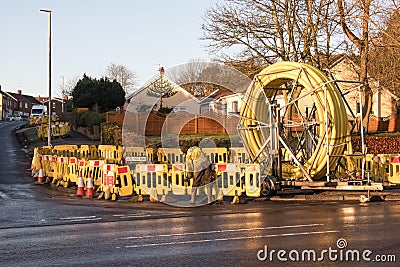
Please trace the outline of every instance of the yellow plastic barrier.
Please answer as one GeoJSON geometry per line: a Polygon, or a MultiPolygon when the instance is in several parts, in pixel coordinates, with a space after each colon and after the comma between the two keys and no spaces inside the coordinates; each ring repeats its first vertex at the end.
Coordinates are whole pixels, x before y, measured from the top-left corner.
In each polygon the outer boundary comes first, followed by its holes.
{"type": "Polygon", "coordinates": [[[80,159],[91,160],[99,159],[99,156],[97,148],[95,145],[81,145],[78,151],[80,159]]]}
{"type": "Polygon", "coordinates": [[[126,147],[125,150],[125,160],[128,162],[146,162],[147,158],[146,151],[143,147],[126,147]]]}
{"type": "Polygon", "coordinates": [[[261,192],[260,186],[261,184],[260,178],[261,180],[260,173],[260,166],[257,164],[248,164],[246,165],[245,178],[245,183],[246,195],[248,196],[255,197],[259,197],[261,192]]]}
{"type": "Polygon", "coordinates": [[[102,182],[103,174],[103,165],[105,164],[104,160],[89,160],[89,163],[87,175],[84,178],[83,176],[85,184],[87,183],[87,178],[89,174],[91,174],[93,179],[93,184],[97,186],[100,186],[102,182]]]}
{"type": "Polygon", "coordinates": [[[240,195],[242,191],[241,172],[240,168],[237,164],[233,163],[226,164],[215,164],[214,169],[217,174],[217,188],[223,191],[223,195],[230,196],[240,195]]]}
{"type": "Polygon", "coordinates": [[[138,164],[135,169],[136,177],[136,183],[140,190],[139,194],[154,195],[154,193],[159,194],[166,194],[169,190],[168,173],[168,169],[166,164],[138,164]]]}
{"type": "MultiPolygon", "coordinates": [[[[363,157],[362,155],[353,156],[355,155],[346,155],[347,163],[348,170],[354,174],[356,178],[361,178],[362,173],[362,169],[363,157]]],[[[369,178],[368,177],[369,174],[370,179],[375,180],[375,178],[378,172],[378,166],[374,160],[374,155],[372,154],[366,154],[365,159],[365,164],[364,168],[365,174],[365,178],[369,178]]]]}
{"type": "Polygon", "coordinates": [[[185,164],[173,164],[171,168],[171,172],[170,178],[171,176],[171,190],[173,195],[184,195],[188,193],[188,183],[185,183],[186,172],[185,168],[185,164]]]}
{"type": "Polygon", "coordinates": [[[154,162],[154,149],[152,148],[146,148],[146,157],[149,162],[154,162]]]}
{"type": "Polygon", "coordinates": [[[216,148],[202,148],[202,150],[209,158],[210,162],[214,164],[223,163],[228,163],[228,152],[227,148],[222,148],[218,147],[216,148]]]}
{"type": "Polygon", "coordinates": [[[119,196],[129,196],[133,194],[134,190],[134,186],[133,179],[130,172],[129,166],[119,166],[121,167],[117,167],[116,178],[115,186],[112,192],[113,193],[119,196]]]}
{"type": "Polygon", "coordinates": [[[86,160],[82,159],[80,161],[79,159],[78,166],[77,174],[79,178],[79,175],[81,175],[83,179],[83,177],[88,177],[88,165],[86,160]]]}
{"type": "Polygon", "coordinates": [[[52,183],[56,183],[59,182],[64,179],[64,175],[67,175],[68,171],[68,157],[57,157],[56,168],[55,167],[52,183]]]}
{"type": "Polygon", "coordinates": [[[400,162],[391,162],[389,165],[389,171],[387,179],[388,179],[389,183],[396,184],[400,184],[400,162]]]}
{"type": "Polygon", "coordinates": [[[157,150],[157,154],[158,162],[163,163],[169,164],[184,163],[186,162],[186,155],[178,148],[160,148],[157,150]]]}
{"type": "Polygon", "coordinates": [[[59,156],[70,157],[74,157],[78,155],[78,146],[76,145],[56,145],[58,146],[54,146],[53,150],[55,154],[59,156]]]}
{"type": "Polygon", "coordinates": [[[56,167],[56,157],[54,157],[51,155],[43,155],[42,158],[42,165],[45,178],[46,177],[52,178],[54,175],[54,170],[56,167]]]}
{"type": "Polygon", "coordinates": [[[98,148],[100,158],[105,160],[108,163],[119,163],[121,159],[122,158],[118,158],[118,150],[116,146],[110,145],[99,145],[98,148]]]}
{"type": "Polygon", "coordinates": [[[229,148],[229,162],[231,163],[235,163],[242,164],[249,163],[249,157],[245,148],[243,147],[233,147],[229,148]]]}
{"type": "Polygon", "coordinates": [[[70,157],[69,160],[68,168],[68,172],[67,175],[64,176],[64,187],[67,187],[70,182],[73,183],[77,184],[78,180],[78,174],[79,176],[78,169],[78,159],[75,157],[70,157]]]}

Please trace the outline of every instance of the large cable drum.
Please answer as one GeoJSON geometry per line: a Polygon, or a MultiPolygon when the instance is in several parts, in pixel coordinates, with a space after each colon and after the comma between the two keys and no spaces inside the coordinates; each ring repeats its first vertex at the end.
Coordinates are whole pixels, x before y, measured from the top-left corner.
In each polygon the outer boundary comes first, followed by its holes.
{"type": "Polygon", "coordinates": [[[265,163],[274,159],[273,154],[277,151],[270,145],[277,141],[282,149],[282,179],[298,179],[306,177],[316,180],[320,179],[336,167],[339,159],[339,155],[343,154],[347,144],[350,142],[349,129],[345,105],[337,85],[322,72],[316,68],[307,64],[290,62],[280,62],[266,68],[256,75],[246,92],[241,109],[241,119],[238,127],[243,142],[254,162],[265,163]],[[277,130],[276,135],[271,130],[275,125],[277,130]]]}

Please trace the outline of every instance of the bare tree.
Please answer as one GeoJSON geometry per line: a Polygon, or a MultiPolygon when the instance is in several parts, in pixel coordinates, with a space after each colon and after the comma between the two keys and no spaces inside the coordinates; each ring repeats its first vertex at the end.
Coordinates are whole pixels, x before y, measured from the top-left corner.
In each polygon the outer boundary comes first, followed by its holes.
{"type": "Polygon", "coordinates": [[[173,81],[195,97],[202,97],[210,93],[209,90],[213,87],[206,83],[201,81],[201,76],[203,72],[209,64],[199,59],[191,59],[187,64],[180,65],[168,70],[167,74],[173,81]]]}
{"type": "Polygon", "coordinates": [[[337,4],[340,20],[341,27],[347,38],[348,38],[358,51],[359,62],[359,80],[365,83],[364,90],[363,99],[363,124],[367,125],[372,106],[372,92],[369,86],[368,79],[369,53],[374,41],[379,34],[379,31],[384,20],[391,5],[389,1],[381,0],[358,0],[354,1],[346,0],[338,0],[337,4]]]}
{"type": "Polygon", "coordinates": [[[223,88],[231,90],[237,90],[237,87],[248,81],[248,76],[241,71],[240,68],[247,70],[253,68],[248,66],[250,61],[240,64],[243,61],[238,61],[220,62],[216,61],[210,62],[206,62],[196,59],[186,64],[180,65],[170,69],[167,72],[168,77],[170,77],[179,85],[194,96],[199,98],[208,96],[215,91],[223,88]]]}
{"type": "Polygon", "coordinates": [[[298,61],[319,64],[318,56],[321,54],[329,56],[332,52],[340,48],[342,42],[337,42],[338,38],[332,38],[337,33],[336,10],[333,0],[289,0],[285,1],[277,0],[231,0],[213,6],[205,13],[205,21],[202,27],[204,33],[202,38],[211,41],[208,47],[212,53],[219,53],[225,56],[232,50],[241,52],[235,55],[235,59],[241,59],[258,58],[264,64],[271,64],[279,60],[298,61]]]}
{"type": "Polygon", "coordinates": [[[106,73],[106,77],[112,80],[110,81],[115,80],[120,83],[126,94],[127,96],[133,88],[137,83],[136,78],[136,74],[123,65],[118,65],[114,63],[111,63],[107,68],[106,73]]]}
{"type": "Polygon", "coordinates": [[[390,14],[389,19],[385,21],[384,29],[381,30],[376,41],[371,49],[371,52],[369,53],[370,59],[368,70],[370,75],[380,81],[380,86],[385,88],[397,95],[400,95],[400,75],[399,77],[400,69],[400,11],[397,9],[390,14]]]}
{"type": "MultiPolygon", "coordinates": [[[[78,75],[75,76],[66,80],[64,80],[64,95],[68,96],[72,96],[72,92],[80,78],[78,75]]],[[[59,87],[62,88],[62,85],[59,87]]]]}

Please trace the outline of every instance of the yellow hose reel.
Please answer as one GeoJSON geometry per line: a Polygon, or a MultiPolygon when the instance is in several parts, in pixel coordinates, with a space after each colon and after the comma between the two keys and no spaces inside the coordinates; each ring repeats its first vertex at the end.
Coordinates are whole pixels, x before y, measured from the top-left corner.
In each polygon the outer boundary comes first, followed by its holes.
{"type": "Polygon", "coordinates": [[[329,79],[326,75],[316,68],[307,64],[291,62],[280,62],[266,68],[256,75],[246,92],[241,109],[241,118],[238,128],[245,146],[254,162],[261,163],[271,160],[275,151],[270,147],[275,138],[288,156],[282,165],[282,179],[298,179],[305,178],[317,180],[327,175],[338,163],[339,157],[350,143],[350,137],[345,105],[337,85],[329,79]],[[276,103],[277,113],[272,114],[272,107],[276,103]],[[277,136],[274,136],[270,129],[278,129],[277,136]]]}

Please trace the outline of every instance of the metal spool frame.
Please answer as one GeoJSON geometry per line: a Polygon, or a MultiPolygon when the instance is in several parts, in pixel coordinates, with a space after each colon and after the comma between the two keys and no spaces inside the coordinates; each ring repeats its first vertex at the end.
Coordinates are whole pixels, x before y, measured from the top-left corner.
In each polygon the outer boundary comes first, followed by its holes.
{"type": "MultiPolygon", "coordinates": [[[[349,124],[346,107],[356,123],[356,116],[345,99],[337,83],[353,83],[353,88],[347,92],[358,90],[361,101],[363,83],[350,81],[332,80],[319,70],[307,64],[288,62],[280,62],[267,67],[256,76],[247,91],[243,101],[238,129],[240,135],[252,161],[263,165],[267,174],[288,180],[306,180],[310,181],[324,179],[329,182],[334,176],[341,159],[345,156],[345,152],[353,155],[351,144],[349,124]]],[[[360,110],[360,131],[362,138],[362,153],[356,155],[363,156],[363,168],[362,175],[364,180],[364,170],[366,150],[362,122],[362,113],[360,110]]]]}

